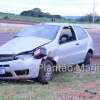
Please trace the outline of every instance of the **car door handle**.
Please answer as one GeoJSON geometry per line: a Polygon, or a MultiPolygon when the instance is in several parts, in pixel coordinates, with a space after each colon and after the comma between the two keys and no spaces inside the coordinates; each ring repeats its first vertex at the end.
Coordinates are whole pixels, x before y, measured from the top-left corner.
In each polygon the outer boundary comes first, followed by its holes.
{"type": "Polygon", "coordinates": [[[77,46],[81,44],[77,43],[74,45],[78,45],[77,46]]]}

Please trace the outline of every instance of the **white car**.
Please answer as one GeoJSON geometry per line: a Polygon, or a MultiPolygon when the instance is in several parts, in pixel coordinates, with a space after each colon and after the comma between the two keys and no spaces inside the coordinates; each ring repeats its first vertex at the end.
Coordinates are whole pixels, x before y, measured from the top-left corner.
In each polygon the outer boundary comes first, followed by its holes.
{"type": "Polygon", "coordinates": [[[30,79],[37,78],[42,82],[46,82],[52,79],[53,73],[52,67],[54,66],[65,65],[72,65],[84,63],[85,65],[90,64],[91,58],[92,58],[94,49],[93,48],[93,43],[91,38],[87,31],[80,27],[81,26],[62,24],[46,23],[42,23],[40,24],[36,24],[28,28],[23,30],[16,34],[16,37],[9,41],[5,44],[0,47],[0,79],[30,79]],[[48,69],[49,67],[49,71],[48,69]]]}

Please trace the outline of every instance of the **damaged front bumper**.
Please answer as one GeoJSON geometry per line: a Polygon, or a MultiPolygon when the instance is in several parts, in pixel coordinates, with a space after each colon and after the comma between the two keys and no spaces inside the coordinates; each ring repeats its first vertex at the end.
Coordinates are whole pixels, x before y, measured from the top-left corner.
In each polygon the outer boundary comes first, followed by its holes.
{"type": "Polygon", "coordinates": [[[31,57],[27,59],[19,59],[10,61],[6,61],[0,62],[0,79],[29,79],[38,77],[40,65],[41,63],[41,59],[35,59],[32,57],[31,57]]]}

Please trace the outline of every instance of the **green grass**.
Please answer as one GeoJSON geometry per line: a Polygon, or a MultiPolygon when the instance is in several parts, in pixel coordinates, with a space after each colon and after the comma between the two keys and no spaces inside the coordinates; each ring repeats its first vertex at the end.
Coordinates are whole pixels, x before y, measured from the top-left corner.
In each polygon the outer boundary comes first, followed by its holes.
{"type": "MultiPolygon", "coordinates": [[[[0,18],[1,20],[5,18],[6,17],[8,17],[9,20],[15,20],[22,21],[26,21],[35,23],[40,22],[52,22],[52,19],[51,18],[41,17],[31,17],[18,15],[14,14],[4,13],[0,13],[0,18]]],[[[75,20],[67,19],[61,18],[63,19],[56,19],[55,22],[60,23],[80,23],[82,22],[78,22],[75,20]]]]}
{"type": "MultiPolygon", "coordinates": [[[[0,12],[0,20],[5,19],[3,18],[8,17],[9,20],[13,20],[22,21],[32,22],[30,23],[34,22],[32,23],[43,22],[52,22],[52,19],[50,18],[42,17],[38,18],[40,17],[32,17],[17,15],[15,14],[3,13],[0,12]]],[[[70,19],[65,19],[61,18],[63,19],[56,19],[55,22],[60,23],[69,23],[82,24],[89,24],[89,22],[81,22],[76,20],[70,19]]],[[[100,24],[100,22],[96,22],[96,24],[100,24]]]]}
{"type": "Polygon", "coordinates": [[[97,81],[100,80],[100,74],[85,74],[84,76],[82,73],[83,77],[80,78],[80,76],[82,74],[76,73],[69,73],[65,72],[67,73],[57,73],[52,81],[47,85],[42,85],[38,83],[16,83],[10,82],[12,83],[6,83],[0,84],[0,100],[58,100],[56,99],[60,100],[64,100],[62,99],[65,92],[69,90],[66,89],[71,88],[77,90],[83,91],[84,90],[82,86],[79,84],[84,83],[86,83],[84,84],[91,82],[97,81]],[[93,76],[95,75],[95,77],[93,76]]]}
{"type": "MultiPolygon", "coordinates": [[[[38,18],[40,17],[32,17],[24,16],[16,15],[12,14],[0,13],[0,19],[4,19],[4,17],[8,17],[8,19],[13,20],[23,21],[34,22],[51,22],[52,19],[50,18],[42,17],[38,18]]],[[[56,22],[62,22],[60,23],[64,22],[68,22],[67,21],[66,19],[56,19],[56,22]]]]}

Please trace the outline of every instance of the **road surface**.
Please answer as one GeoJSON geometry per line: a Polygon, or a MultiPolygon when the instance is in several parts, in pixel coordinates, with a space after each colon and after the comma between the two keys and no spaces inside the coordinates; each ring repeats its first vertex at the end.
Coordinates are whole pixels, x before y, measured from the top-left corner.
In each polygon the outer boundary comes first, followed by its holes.
{"type": "Polygon", "coordinates": [[[91,35],[93,39],[94,46],[95,50],[95,54],[99,54],[100,56],[100,33],[92,33],[91,35]]]}

